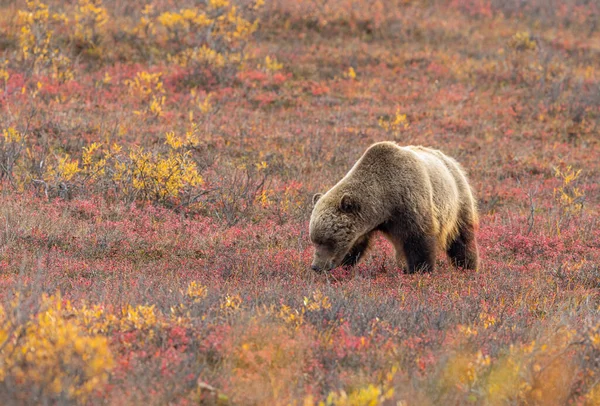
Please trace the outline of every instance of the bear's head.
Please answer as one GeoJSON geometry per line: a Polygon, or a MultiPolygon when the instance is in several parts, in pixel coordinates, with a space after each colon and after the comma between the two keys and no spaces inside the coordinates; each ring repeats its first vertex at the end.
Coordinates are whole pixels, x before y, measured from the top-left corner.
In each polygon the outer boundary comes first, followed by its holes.
{"type": "Polygon", "coordinates": [[[320,272],[327,271],[342,265],[345,256],[350,251],[355,240],[360,234],[359,228],[361,223],[360,206],[359,199],[348,193],[334,193],[330,192],[324,195],[316,194],[313,198],[313,209],[310,221],[309,230],[310,238],[315,247],[315,251],[311,269],[320,272]]]}

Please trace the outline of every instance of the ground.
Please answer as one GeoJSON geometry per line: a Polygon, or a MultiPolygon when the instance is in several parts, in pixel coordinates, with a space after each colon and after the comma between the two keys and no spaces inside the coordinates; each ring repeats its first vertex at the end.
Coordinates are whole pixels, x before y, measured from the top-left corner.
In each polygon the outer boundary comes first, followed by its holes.
{"type": "Polygon", "coordinates": [[[173,2],[156,0],[147,3],[90,0],[35,2],[4,2],[0,7],[0,302],[0,398],[12,404],[294,404],[298,405],[435,404],[600,404],[600,227],[600,38],[598,1],[567,0],[555,8],[540,0],[517,2],[474,0],[371,0],[241,1],[173,2]],[[477,272],[456,270],[440,255],[435,273],[404,275],[396,266],[391,245],[380,237],[368,258],[355,269],[316,275],[309,268],[313,251],[307,233],[313,193],[325,191],[343,176],[371,143],[386,140],[437,147],[460,161],[468,172],[481,212],[479,236],[481,266],[477,272]]]}

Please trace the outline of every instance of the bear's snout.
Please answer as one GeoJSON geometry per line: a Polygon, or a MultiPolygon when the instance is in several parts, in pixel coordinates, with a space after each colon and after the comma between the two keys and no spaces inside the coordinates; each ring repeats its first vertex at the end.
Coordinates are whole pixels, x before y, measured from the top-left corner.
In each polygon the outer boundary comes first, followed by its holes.
{"type": "Polygon", "coordinates": [[[333,269],[333,268],[330,263],[324,264],[319,265],[317,261],[310,266],[311,270],[312,270],[318,273],[322,273],[329,270],[333,269]]]}

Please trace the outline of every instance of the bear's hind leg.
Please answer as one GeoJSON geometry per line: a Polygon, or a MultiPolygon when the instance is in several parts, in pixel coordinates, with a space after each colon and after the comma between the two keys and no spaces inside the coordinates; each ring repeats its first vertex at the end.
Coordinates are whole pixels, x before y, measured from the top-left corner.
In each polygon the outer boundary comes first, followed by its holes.
{"type": "Polygon", "coordinates": [[[349,252],[347,253],[342,262],[342,266],[353,266],[357,264],[360,260],[367,249],[370,243],[371,233],[369,233],[359,238],[355,243],[349,252]]]}
{"type": "Polygon", "coordinates": [[[473,225],[463,225],[460,229],[458,235],[448,248],[447,253],[451,261],[454,266],[473,270],[477,269],[479,260],[478,249],[475,237],[475,231],[473,225]]]}
{"type": "Polygon", "coordinates": [[[431,272],[434,268],[435,262],[436,242],[435,238],[424,235],[414,235],[406,237],[403,247],[408,267],[408,273],[423,272],[431,272]]]}

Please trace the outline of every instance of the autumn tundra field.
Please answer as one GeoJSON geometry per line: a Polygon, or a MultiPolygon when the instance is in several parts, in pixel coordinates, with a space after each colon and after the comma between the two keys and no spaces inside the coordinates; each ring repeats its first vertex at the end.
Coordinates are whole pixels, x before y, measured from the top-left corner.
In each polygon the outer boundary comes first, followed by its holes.
{"type": "Polygon", "coordinates": [[[0,405],[195,405],[600,405],[600,4],[599,0],[367,0],[144,0],[1,1],[0,7],[0,405]],[[482,262],[477,272],[453,268],[441,254],[434,273],[406,274],[395,264],[393,247],[380,236],[363,262],[353,269],[339,268],[323,276],[310,270],[313,249],[307,232],[314,194],[332,187],[372,143],[385,140],[436,147],[462,163],[470,178],[480,211],[479,243],[482,262]]]}

